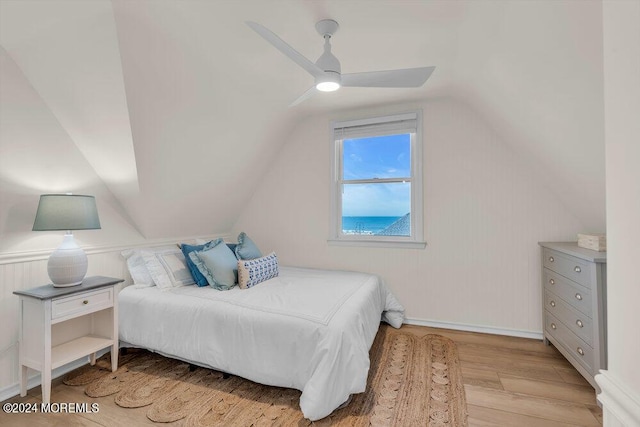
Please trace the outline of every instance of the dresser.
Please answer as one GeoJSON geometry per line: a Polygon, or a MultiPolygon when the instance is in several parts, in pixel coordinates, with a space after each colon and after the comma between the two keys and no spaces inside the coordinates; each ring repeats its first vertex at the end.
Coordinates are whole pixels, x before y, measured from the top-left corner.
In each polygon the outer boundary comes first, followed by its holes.
{"type": "Polygon", "coordinates": [[[91,365],[95,364],[97,352],[107,347],[111,348],[111,365],[113,371],[117,370],[118,350],[118,323],[116,285],[124,280],[109,277],[96,276],[85,278],[81,285],[57,288],[49,285],[13,292],[19,296],[20,311],[19,354],[20,376],[20,395],[25,397],[27,390],[27,368],[41,371],[42,385],[42,403],[50,403],[51,378],[53,370],[74,360],[89,356],[91,365]]]}
{"type": "Polygon", "coordinates": [[[607,340],[606,305],[606,252],[599,252],[578,247],[576,242],[541,242],[542,260],[542,292],[544,331],[544,344],[552,343],[594,388],[598,389],[594,377],[600,369],[607,369],[607,359],[606,344],[607,340]]]}

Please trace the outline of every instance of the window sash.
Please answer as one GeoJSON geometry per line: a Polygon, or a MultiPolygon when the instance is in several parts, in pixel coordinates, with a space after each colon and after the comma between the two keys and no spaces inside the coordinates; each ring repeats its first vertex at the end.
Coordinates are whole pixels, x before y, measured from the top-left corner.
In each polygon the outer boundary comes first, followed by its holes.
{"type": "MultiPolygon", "coordinates": [[[[338,236],[351,240],[353,237],[362,240],[389,240],[408,239],[412,241],[414,240],[414,229],[413,218],[410,222],[409,235],[388,235],[366,234],[358,234],[344,233],[343,219],[344,217],[342,207],[343,197],[340,197],[340,211],[338,217],[337,232],[338,236]]],[[[407,183],[410,187],[411,198],[409,209],[411,214],[413,211],[413,189],[410,181],[404,180],[389,179],[383,182],[377,180],[373,181],[362,180],[366,182],[344,182],[340,187],[344,196],[344,187],[349,185],[366,184],[382,185],[387,183],[398,184],[407,183]]]]}

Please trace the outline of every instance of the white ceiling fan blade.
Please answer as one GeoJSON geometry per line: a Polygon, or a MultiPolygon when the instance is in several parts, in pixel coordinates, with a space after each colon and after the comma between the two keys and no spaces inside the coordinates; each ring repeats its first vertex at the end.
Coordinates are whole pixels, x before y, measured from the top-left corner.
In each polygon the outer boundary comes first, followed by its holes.
{"type": "Polygon", "coordinates": [[[292,107],[297,105],[314,95],[317,91],[317,89],[313,86],[305,92],[288,106],[292,107]]]}
{"type": "Polygon", "coordinates": [[[425,83],[435,68],[434,65],[430,67],[425,67],[384,71],[367,72],[342,74],[342,86],[349,87],[377,87],[400,88],[420,87],[425,83]]]}
{"type": "Polygon", "coordinates": [[[321,69],[314,63],[295,50],[278,36],[263,26],[255,22],[249,21],[245,23],[261,36],[284,54],[303,68],[313,76],[316,77],[323,75],[323,70],[321,69]]]}

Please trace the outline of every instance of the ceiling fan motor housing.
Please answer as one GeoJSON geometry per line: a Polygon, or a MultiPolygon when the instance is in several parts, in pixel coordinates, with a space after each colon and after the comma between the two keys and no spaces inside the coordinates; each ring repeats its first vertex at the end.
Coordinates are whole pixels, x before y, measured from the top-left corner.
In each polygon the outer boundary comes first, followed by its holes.
{"type": "Polygon", "coordinates": [[[325,52],[320,56],[316,62],[317,66],[326,72],[332,72],[340,74],[341,72],[341,66],[339,60],[330,52],[330,46],[327,50],[325,44],[325,52]]]}

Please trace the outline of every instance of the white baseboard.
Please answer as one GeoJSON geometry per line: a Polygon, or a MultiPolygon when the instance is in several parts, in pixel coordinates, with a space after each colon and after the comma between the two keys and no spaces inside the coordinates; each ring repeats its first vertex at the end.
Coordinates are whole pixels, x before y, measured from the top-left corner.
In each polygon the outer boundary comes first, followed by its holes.
{"type": "MultiPolygon", "coordinates": [[[[52,379],[57,378],[71,371],[89,363],[89,357],[87,356],[57,368],[52,371],[52,379]]],[[[4,401],[20,394],[20,385],[19,382],[0,389],[0,402],[4,401]]],[[[41,383],[41,377],[40,372],[31,370],[28,371],[36,373],[28,377],[27,386],[27,390],[29,390],[40,385],[41,383]]],[[[111,349],[104,349],[96,353],[96,357],[100,357],[109,351],[111,349]]]]}
{"type": "Polygon", "coordinates": [[[606,370],[601,370],[599,374],[594,377],[600,387],[601,391],[597,398],[600,403],[602,403],[604,419],[603,427],[627,427],[640,426],[640,396],[628,388],[623,381],[620,381],[617,377],[606,370]]]}
{"type": "Polygon", "coordinates": [[[509,336],[533,339],[542,340],[544,336],[542,332],[527,331],[511,329],[497,328],[483,326],[431,320],[410,318],[406,318],[404,323],[412,325],[425,326],[437,328],[449,329],[470,332],[474,332],[509,336]]]}

